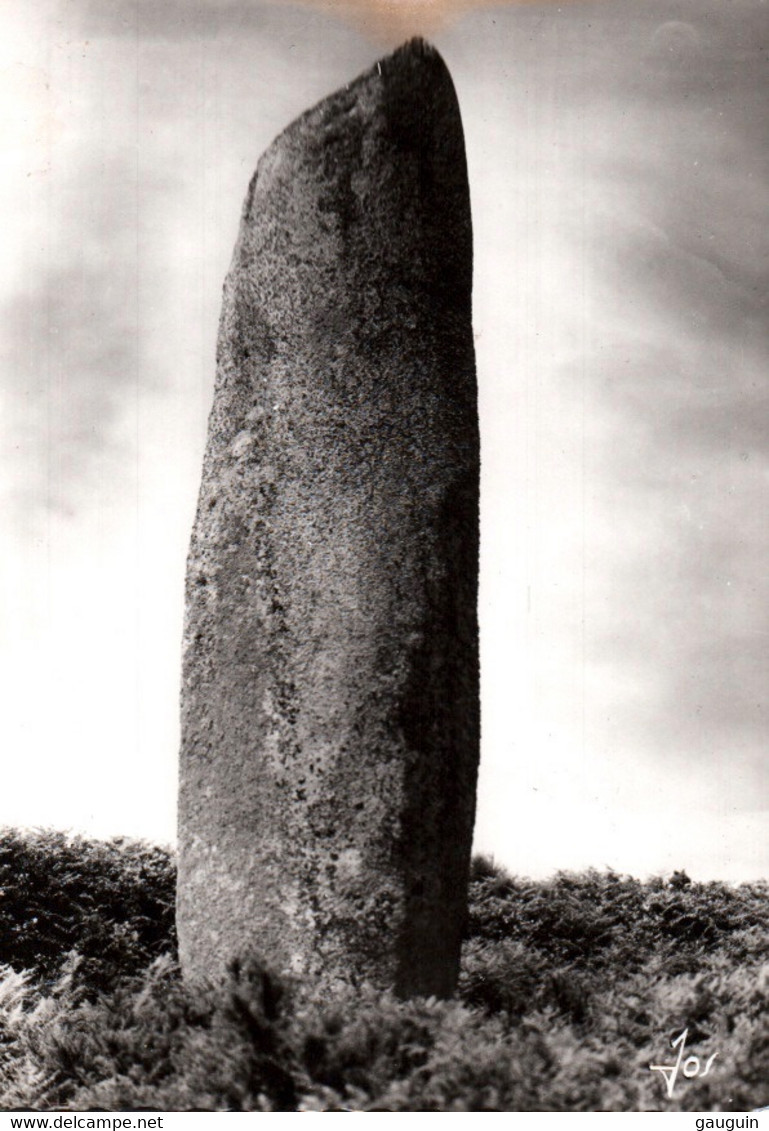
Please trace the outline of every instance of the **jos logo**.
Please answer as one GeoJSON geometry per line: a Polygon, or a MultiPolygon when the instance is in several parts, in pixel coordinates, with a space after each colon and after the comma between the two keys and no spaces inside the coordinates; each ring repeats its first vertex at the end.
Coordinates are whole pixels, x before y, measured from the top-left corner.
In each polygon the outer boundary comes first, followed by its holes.
{"type": "Polygon", "coordinates": [[[699,1057],[692,1055],[684,1059],[685,1044],[688,1033],[688,1027],[678,1037],[671,1041],[671,1045],[674,1049],[678,1046],[678,1055],[674,1065],[650,1065],[650,1070],[660,1072],[665,1078],[668,1099],[672,1098],[675,1085],[680,1071],[682,1071],[684,1077],[690,1079],[707,1075],[718,1053],[713,1053],[708,1059],[702,1069],[699,1057]]]}

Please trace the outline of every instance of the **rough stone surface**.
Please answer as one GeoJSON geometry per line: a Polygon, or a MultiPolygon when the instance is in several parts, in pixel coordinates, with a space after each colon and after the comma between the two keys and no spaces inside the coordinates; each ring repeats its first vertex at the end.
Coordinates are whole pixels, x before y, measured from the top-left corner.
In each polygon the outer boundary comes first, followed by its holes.
{"type": "Polygon", "coordinates": [[[438,53],[415,40],[295,121],[263,155],[248,192],[222,306],[216,388],[187,575],[180,814],[178,925],[183,970],[193,980],[217,978],[232,957],[254,956],[276,970],[329,979],[349,978],[395,988],[401,994],[450,994],[455,984],[465,908],[479,744],[477,595],[479,443],[471,315],[471,226],[463,135],[453,84],[438,53]]]}

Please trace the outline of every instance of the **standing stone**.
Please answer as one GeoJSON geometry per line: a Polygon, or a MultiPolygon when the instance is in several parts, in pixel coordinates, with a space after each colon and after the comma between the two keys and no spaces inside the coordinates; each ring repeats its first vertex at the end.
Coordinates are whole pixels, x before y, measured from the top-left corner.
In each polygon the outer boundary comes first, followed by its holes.
{"type": "Polygon", "coordinates": [[[272,969],[332,981],[343,977],[393,987],[400,995],[452,993],[465,914],[479,744],[477,596],[479,449],[471,312],[471,221],[461,120],[451,78],[438,53],[415,40],[295,121],[262,156],[248,192],[223,302],[215,395],[187,575],[183,689],[178,926],[183,971],[190,980],[217,979],[233,957],[254,956],[272,969]]]}

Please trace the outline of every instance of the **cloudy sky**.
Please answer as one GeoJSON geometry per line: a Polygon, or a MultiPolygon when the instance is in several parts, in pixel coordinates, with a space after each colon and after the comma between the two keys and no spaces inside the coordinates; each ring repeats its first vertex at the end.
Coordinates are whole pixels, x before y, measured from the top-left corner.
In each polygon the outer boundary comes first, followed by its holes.
{"type": "Polygon", "coordinates": [[[482,619],[484,742],[476,845],[522,874],[595,864],[641,875],[684,867],[696,878],[769,876],[769,498],[769,328],[766,285],[769,274],[769,6],[762,0],[612,0],[536,3],[213,0],[7,0],[0,15],[3,210],[0,513],[1,822],[143,836],[168,842],[174,838],[182,581],[212,390],[218,305],[247,183],[260,153],[291,119],[412,34],[428,33],[453,73],[464,118],[475,230],[475,323],[483,440],[482,619]]]}

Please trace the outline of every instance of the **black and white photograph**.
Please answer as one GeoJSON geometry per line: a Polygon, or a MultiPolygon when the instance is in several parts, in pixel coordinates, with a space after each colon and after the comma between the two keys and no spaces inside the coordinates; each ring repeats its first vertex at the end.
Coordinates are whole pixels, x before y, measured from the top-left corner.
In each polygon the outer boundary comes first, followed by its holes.
{"type": "Polygon", "coordinates": [[[3,253],[0,275],[0,671],[0,1112],[144,1113],[199,1112],[694,1112],[697,1129],[756,1127],[769,1092],[769,3],[759,0],[6,0],[0,9],[3,253]]]}

